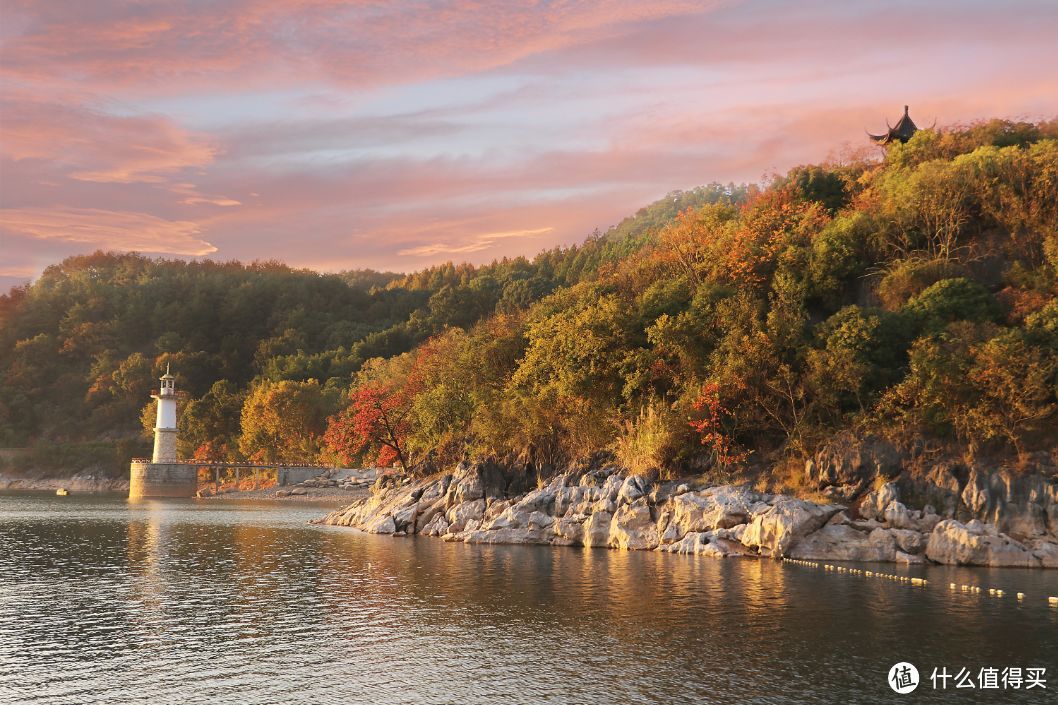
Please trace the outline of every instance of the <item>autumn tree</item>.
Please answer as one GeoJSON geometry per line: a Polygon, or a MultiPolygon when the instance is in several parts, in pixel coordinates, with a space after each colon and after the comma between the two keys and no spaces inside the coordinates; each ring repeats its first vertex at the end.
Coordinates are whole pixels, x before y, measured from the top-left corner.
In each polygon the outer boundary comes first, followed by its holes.
{"type": "Polygon", "coordinates": [[[399,463],[401,468],[407,470],[409,465],[406,448],[409,429],[410,396],[404,391],[385,384],[371,383],[355,388],[350,394],[348,406],[337,415],[330,418],[323,439],[326,448],[344,463],[352,463],[361,459],[365,452],[374,452],[377,466],[387,467],[395,461],[399,463]]]}
{"type": "Polygon", "coordinates": [[[262,381],[251,388],[242,406],[240,426],[239,451],[247,457],[267,462],[302,462],[315,460],[319,445],[319,437],[326,427],[327,404],[319,383],[315,380],[300,382],[285,380],[280,382],[262,381]]]}
{"type": "Polygon", "coordinates": [[[736,395],[742,391],[742,384],[735,383],[725,390],[719,382],[707,382],[700,390],[692,404],[693,416],[689,423],[690,427],[698,434],[700,444],[705,447],[712,465],[720,469],[726,469],[746,461],[750,452],[742,447],[734,437],[733,415],[724,398],[736,395]]]}

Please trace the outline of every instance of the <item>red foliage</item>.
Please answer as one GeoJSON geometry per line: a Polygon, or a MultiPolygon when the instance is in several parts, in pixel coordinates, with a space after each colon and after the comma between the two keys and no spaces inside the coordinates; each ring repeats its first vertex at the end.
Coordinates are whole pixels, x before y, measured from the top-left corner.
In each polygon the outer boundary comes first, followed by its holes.
{"type": "Polygon", "coordinates": [[[361,457],[366,449],[377,449],[378,454],[376,461],[379,466],[389,466],[395,459],[405,468],[404,443],[409,431],[407,416],[409,397],[406,386],[400,389],[394,389],[389,385],[374,384],[362,386],[353,390],[350,395],[351,404],[336,416],[328,419],[328,427],[323,437],[324,444],[344,462],[351,463],[361,457]]]}
{"type": "Polygon", "coordinates": [[[700,419],[689,421],[690,426],[701,435],[701,443],[712,451],[714,461],[717,466],[725,467],[742,463],[748,458],[749,452],[743,449],[725,431],[724,424],[731,416],[731,412],[722,402],[720,385],[713,381],[705,384],[692,406],[696,413],[701,415],[700,419]]]}
{"type": "Polygon", "coordinates": [[[218,444],[211,441],[207,441],[194,450],[192,460],[209,461],[220,461],[225,459],[227,454],[227,447],[223,444],[218,444]]]}
{"type": "Polygon", "coordinates": [[[1012,287],[1009,286],[998,292],[997,297],[1006,309],[1008,324],[1017,325],[1024,321],[1025,317],[1044,307],[1049,300],[1047,296],[1041,292],[1012,287]]]}
{"type": "Polygon", "coordinates": [[[424,342],[414,353],[415,357],[410,370],[401,384],[369,383],[354,389],[350,394],[350,405],[337,415],[328,419],[328,427],[323,436],[323,444],[345,463],[353,463],[369,451],[378,452],[374,462],[380,467],[390,467],[396,460],[404,469],[408,467],[406,442],[411,429],[408,417],[414,397],[438,375],[437,364],[441,360],[442,341],[440,337],[434,337],[424,342]]]}

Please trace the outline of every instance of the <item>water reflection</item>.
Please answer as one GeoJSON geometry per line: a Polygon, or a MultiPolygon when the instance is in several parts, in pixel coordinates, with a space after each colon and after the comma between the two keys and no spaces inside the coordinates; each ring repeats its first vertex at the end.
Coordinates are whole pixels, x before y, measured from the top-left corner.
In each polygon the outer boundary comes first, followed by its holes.
{"type": "MultiPolygon", "coordinates": [[[[1023,603],[946,592],[948,581],[973,582],[1034,595],[1058,594],[1055,572],[924,568],[934,586],[928,589],[843,576],[767,561],[706,559],[665,554],[512,546],[468,546],[424,538],[394,539],[305,524],[319,509],[191,502],[128,503],[86,500],[58,504],[45,498],[0,498],[0,702],[22,702],[29,694],[42,702],[125,703],[148,699],[241,702],[675,702],[876,702],[890,699],[884,676],[892,662],[908,659],[922,667],[1047,666],[1058,688],[1058,612],[1041,600],[1023,603]]],[[[989,702],[988,694],[960,691],[958,702],[989,702]]],[[[1020,692],[1009,702],[1045,702],[1037,693],[1020,692]]],[[[940,695],[919,690],[914,697],[924,703],[940,695]]]]}

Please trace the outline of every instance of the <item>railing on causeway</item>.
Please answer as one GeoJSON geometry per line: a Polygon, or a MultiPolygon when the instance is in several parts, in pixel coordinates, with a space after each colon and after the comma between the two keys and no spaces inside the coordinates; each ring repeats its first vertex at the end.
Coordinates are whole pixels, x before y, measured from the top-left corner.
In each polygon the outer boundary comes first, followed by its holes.
{"type": "MultiPolygon", "coordinates": [[[[248,468],[271,469],[306,468],[333,469],[334,465],[315,463],[265,463],[250,461],[243,462],[233,461],[219,461],[181,459],[179,460],[168,460],[157,464],[176,464],[215,468],[248,468]]],[[[132,463],[144,463],[153,464],[153,460],[149,458],[132,458],[132,463]]]]}

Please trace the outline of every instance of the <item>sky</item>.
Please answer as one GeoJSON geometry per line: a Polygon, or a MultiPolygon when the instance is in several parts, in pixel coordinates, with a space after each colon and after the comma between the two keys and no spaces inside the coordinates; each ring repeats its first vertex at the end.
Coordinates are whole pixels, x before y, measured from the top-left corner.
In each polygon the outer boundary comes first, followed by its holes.
{"type": "Polygon", "coordinates": [[[271,260],[328,272],[362,267],[408,272],[445,261],[484,262],[578,242],[671,191],[717,181],[756,182],[792,167],[868,149],[865,129],[880,133],[908,104],[918,125],[951,125],[992,117],[1036,119],[1058,115],[1058,2],[1051,0],[824,1],[820,0],[605,0],[577,2],[339,2],[332,0],[189,0],[183,2],[0,0],[0,288],[26,282],[66,256],[100,249],[192,258],[271,260]]]}

